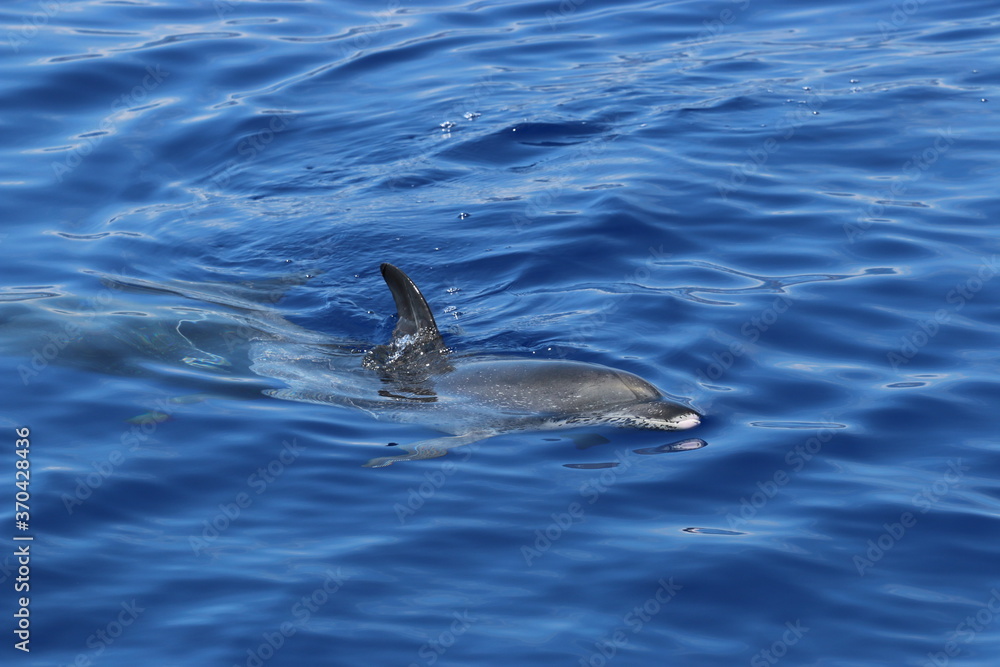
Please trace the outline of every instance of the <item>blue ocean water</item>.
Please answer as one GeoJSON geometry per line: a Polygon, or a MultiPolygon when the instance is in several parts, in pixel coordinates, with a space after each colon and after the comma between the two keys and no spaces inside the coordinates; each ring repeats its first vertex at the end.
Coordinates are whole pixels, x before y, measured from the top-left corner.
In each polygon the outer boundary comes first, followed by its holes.
{"type": "Polygon", "coordinates": [[[0,564],[5,665],[775,665],[994,665],[1000,650],[1000,465],[997,429],[1000,259],[998,7],[984,0],[883,2],[528,2],[78,2],[41,0],[5,4],[2,23],[0,353],[5,451],[0,498],[7,535],[0,564]],[[293,325],[362,346],[389,338],[395,307],[377,269],[386,260],[405,268],[423,290],[454,349],[597,362],[637,373],[707,415],[700,427],[680,433],[595,429],[504,434],[431,460],[364,469],[388,445],[439,437],[431,426],[377,421],[365,411],[267,397],[281,383],[252,372],[244,306],[254,301],[293,325]],[[28,530],[15,527],[18,458],[30,461],[28,530]],[[27,544],[31,559],[22,573],[16,552],[27,544]]]}

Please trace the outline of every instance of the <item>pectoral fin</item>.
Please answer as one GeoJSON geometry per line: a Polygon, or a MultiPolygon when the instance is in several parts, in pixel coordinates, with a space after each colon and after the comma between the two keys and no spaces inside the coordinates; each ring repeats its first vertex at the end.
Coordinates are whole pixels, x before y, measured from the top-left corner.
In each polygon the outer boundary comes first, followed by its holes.
{"type": "Polygon", "coordinates": [[[437,438],[399,447],[399,450],[407,453],[394,456],[373,458],[363,465],[363,467],[386,467],[396,462],[427,459],[440,457],[446,454],[449,449],[479,441],[492,434],[478,432],[467,434],[437,438]]]}

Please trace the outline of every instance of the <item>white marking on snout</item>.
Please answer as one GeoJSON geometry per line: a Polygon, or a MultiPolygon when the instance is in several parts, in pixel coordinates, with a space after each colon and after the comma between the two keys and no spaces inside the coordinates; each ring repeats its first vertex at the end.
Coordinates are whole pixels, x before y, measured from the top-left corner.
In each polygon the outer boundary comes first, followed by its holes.
{"type": "Polygon", "coordinates": [[[687,429],[692,428],[700,424],[700,419],[696,416],[689,416],[679,420],[674,425],[677,430],[683,430],[687,429]]]}

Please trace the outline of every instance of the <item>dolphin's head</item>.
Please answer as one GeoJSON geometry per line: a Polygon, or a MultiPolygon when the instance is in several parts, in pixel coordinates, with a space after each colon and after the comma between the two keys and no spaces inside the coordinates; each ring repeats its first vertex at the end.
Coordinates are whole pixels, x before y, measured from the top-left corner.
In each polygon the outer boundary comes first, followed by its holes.
{"type": "Polygon", "coordinates": [[[611,421],[619,426],[657,430],[682,430],[691,428],[699,425],[702,417],[699,413],[685,406],[662,400],[656,400],[637,403],[623,407],[613,415],[611,421]]]}

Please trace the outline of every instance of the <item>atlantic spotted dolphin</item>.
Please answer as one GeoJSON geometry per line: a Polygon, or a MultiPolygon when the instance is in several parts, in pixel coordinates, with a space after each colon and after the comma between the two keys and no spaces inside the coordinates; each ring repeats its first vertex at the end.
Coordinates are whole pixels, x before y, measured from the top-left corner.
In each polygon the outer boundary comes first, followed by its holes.
{"type": "Polygon", "coordinates": [[[502,432],[603,425],[670,431],[692,428],[700,423],[701,415],[689,407],[668,401],[654,385],[634,374],[594,363],[517,357],[456,354],[445,345],[430,308],[419,289],[402,270],[385,262],[380,269],[394,299],[399,316],[390,343],[374,348],[365,358],[364,366],[377,374],[381,383],[378,393],[383,399],[406,405],[413,416],[453,435],[399,447],[406,453],[372,459],[365,466],[382,467],[398,461],[425,459],[443,455],[450,448],[474,442],[502,432]]]}
{"type": "MultiPolygon", "coordinates": [[[[165,371],[189,393],[167,402],[172,406],[209,397],[237,399],[267,397],[359,409],[378,419],[427,425],[448,436],[393,448],[394,456],[375,458],[366,465],[373,467],[443,455],[450,448],[513,431],[607,425],[663,430],[687,429],[699,424],[700,414],[688,407],[667,401],[657,388],[636,375],[593,363],[456,352],[447,348],[424,296],[406,274],[388,263],[380,269],[395,301],[399,317],[389,343],[375,347],[365,341],[315,331],[289,321],[275,305],[289,288],[305,283],[313,274],[303,273],[254,284],[164,283],[129,276],[97,274],[115,296],[114,307],[101,313],[66,296],[38,294],[53,301],[47,308],[30,308],[22,303],[6,305],[0,353],[35,346],[40,335],[68,349],[51,360],[100,372],[134,376],[165,371]],[[69,326],[53,314],[80,312],[81,334],[71,341],[69,326]],[[176,302],[175,296],[195,302],[189,305],[176,302]]],[[[49,361],[38,353],[18,369],[27,385],[49,361]]]]}

